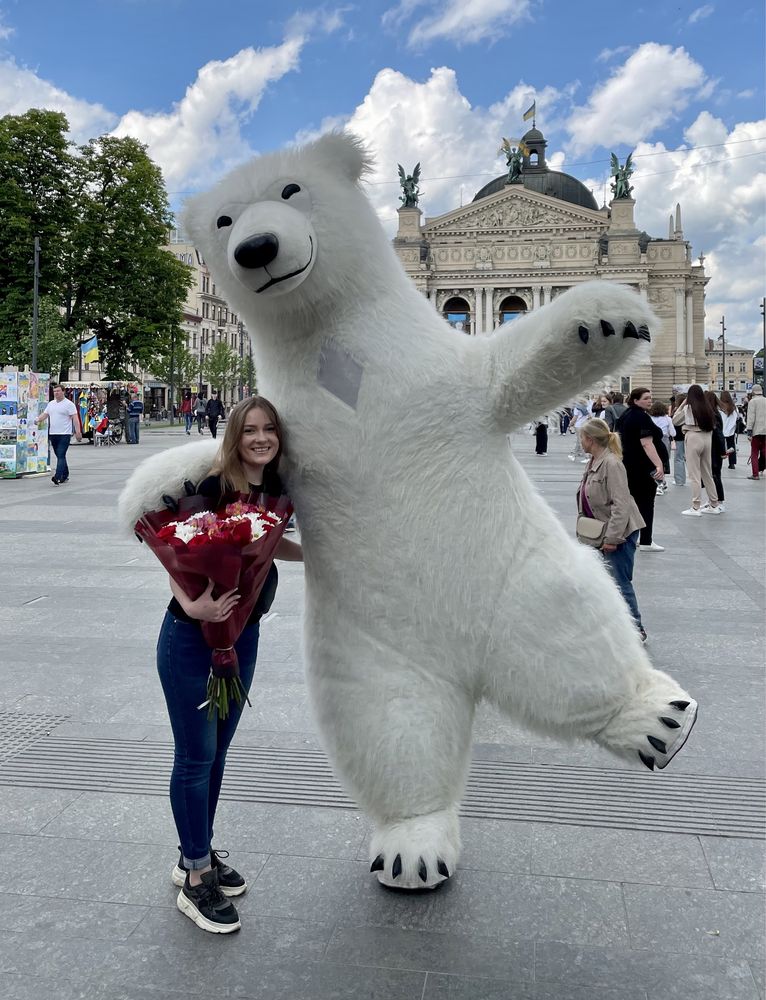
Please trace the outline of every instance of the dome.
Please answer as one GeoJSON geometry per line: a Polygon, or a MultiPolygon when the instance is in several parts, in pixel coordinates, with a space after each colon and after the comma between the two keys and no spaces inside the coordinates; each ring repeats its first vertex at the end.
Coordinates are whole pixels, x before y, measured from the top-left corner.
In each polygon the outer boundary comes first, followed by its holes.
{"type": "MultiPolygon", "coordinates": [[[[520,183],[526,189],[562,200],[594,211],[598,210],[598,205],[592,193],[582,182],[570,175],[545,168],[546,169],[521,172],[520,183]]],[[[473,198],[474,202],[515,186],[506,184],[508,174],[503,174],[483,187],[473,198]]]]}

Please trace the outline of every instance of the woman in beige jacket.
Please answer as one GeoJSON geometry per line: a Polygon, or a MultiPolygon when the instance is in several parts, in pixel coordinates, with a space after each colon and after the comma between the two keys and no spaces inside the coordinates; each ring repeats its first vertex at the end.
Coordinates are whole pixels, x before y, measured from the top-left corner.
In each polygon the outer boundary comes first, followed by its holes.
{"type": "Polygon", "coordinates": [[[643,626],[632,581],[635,555],[640,531],[645,523],[629,490],[626,471],[622,461],[622,450],[619,435],[611,430],[603,419],[592,418],[583,423],[579,429],[582,449],[591,456],[585,471],[578,495],[578,507],[583,514],[593,517],[607,525],[600,551],[610,572],[626,602],[643,641],[648,637],[643,626]]]}

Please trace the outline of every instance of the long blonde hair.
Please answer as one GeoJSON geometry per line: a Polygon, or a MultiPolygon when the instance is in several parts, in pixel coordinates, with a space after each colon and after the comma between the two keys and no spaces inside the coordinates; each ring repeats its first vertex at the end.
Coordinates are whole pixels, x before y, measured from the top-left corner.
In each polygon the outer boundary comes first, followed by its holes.
{"type": "Polygon", "coordinates": [[[620,459],[622,458],[622,449],[620,437],[616,432],[610,430],[606,422],[599,418],[590,418],[582,424],[579,430],[580,435],[586,435],[592,439],[596,444],[603,448],[607,448],[620,459]]]}
{"type": "Polygon", "coordinates": [[[250,491],[248,478],[239,455],[239,446],[245,424],[251,410],[258,408],[264,411],[273,425],[279,442],[277,454],[274,459],[265,466],[263,476],[263,488],[266,493],[275,492],[275,480],[278,485],[278,469],[279,461],[284,449],[284,432],[277,410],[269,400],[261,396],[251,396],[230,409],[223,440],[210,473],[222,476],[222,489],[246,493],[250,491]]]}

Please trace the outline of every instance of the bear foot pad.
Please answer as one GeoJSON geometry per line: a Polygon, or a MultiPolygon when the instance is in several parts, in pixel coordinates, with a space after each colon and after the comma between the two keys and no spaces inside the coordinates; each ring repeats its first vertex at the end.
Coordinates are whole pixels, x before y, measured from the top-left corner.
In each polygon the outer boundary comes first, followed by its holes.
{"type": "Polygon", "coordinates": [[[370,868],[384,887],[395,890],[417,892],[434,889],[450,878],[456,868],[460,846],[456,810],[446,809],[429,814],[403,819],[376,829],[371,842],[370,854],[373,859],[370,868]]]}

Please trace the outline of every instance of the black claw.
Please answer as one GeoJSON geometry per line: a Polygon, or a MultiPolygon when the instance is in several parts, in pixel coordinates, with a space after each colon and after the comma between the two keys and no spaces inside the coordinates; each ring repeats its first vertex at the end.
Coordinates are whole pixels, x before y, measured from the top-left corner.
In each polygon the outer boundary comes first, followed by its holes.
{"type": "Polygon", "coordinates": [[[586,326],[580,325],[578,328],[578,333],[579,337],[584,344],[587,344],[589,337],[589,331],[586,326]]]}
{"type": "Polygon", "coordinates": [[[660,721],[667,727],[673,729],[680,728],[680,723],[673,719],[669,717],[660,717],[660,721]]]}
{"type": "Polygon", "coordinates": [[[423,882],[427,882],[428,877],[427,867],[421,856],[419,860],[418,873],[420,878],[423,882]]]}
{"type": "Polygon", "coordinates": [[[649,329],[645,325],[639,326],[638,333],[639,339],[642,339],[648,342],[651,341],[651,337],[649,329]]]}
{"type": "Polygon", "coordinates": [[[658,751],[663,754],[667,754],[667,748],[665,743],[661,740],[660,740],[650,735],[647,738],[648,742],[658,751]]]}
{"type": "Polygon", "coordinates": [[[162,500],[164,504],[171,512],[176,513],[178,512],[178,504],[176,500],[171,496],[167,494],[162,495],[162,500]]]}
{"type": "Polygon", "coordinates": [[[671,701],[669,704],[680,711],[684,711],[688,707],[690,703],[688,701],[679,700],[675,701],[671,701]]]}
{"type": "Polygon", "coordinates": [[[385,865],[384,859],[382,855],[378,855],[372,863],[370,868],[370,872],[380,871],[384,869],[385,865]]]}
{"type": "Polygon", "coordinates": [[[639,339],[639,335],[637,330],[632,322],[628,321],[625,326],[623,333],[623,338],[639,339]]]}
{"type": "Polygon", "coordinates": [[[450,873],[448,868],[446,864],[442,859],[438,859],[437,864],[437,872],[445,878],[450,878],[450,873]]]}
{"type": "Polygon", "coordinates": [[[647,755],[640,751],[637,752],[642,762],[648,769],[653,770],[655,765],[654,757],[647,755]]]}
{"type": "Polygon", "coordinates": [[[615,335],[615,330],[612,324],[605,320],[601,320],[600,323],[601,324],[602,334],[606,337],[615,335]]]}
{"type": "Polygon", "coordinates": [[[192,496],[196,494],[196,487],[194,483],[190,480],[186,480],[183,485],[187,496],[192,496]]]}
{"type": "Polygon", "coordinates": [[[398,878],[402,871],[402,863],[400,854],[397,854],[394,860],[392,868],[392,875],[393,879],[398,878]]]}

